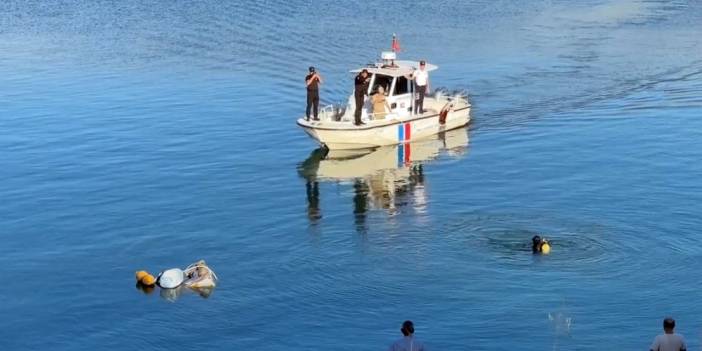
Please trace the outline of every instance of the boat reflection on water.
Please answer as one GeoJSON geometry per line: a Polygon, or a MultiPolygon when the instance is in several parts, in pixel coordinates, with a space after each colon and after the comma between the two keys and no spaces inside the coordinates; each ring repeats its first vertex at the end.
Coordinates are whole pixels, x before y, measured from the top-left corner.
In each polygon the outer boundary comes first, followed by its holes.
{"type": "Polygon", "coordinates": [[[369,210],[382,210],[391,216],[397,215],[402,207],[408,206],[418,213],[423,213],[426,209],[427,201],[425,189],[424,163],[445,155],[452,157],[461,157],[467,153],[469,139],[467,129],[461,128],[440,134],[430,139],[392,146],[388,146],[371,149],[341,150],[316,149],[310,155],[298,168],[299,175],[306,180],[307,212],[310,222],[315,223],[322,218],[319,182],[335,182],[339,184],[350,184],[353,189],[353,210],[357,225],[363,225],[369,210]]]}

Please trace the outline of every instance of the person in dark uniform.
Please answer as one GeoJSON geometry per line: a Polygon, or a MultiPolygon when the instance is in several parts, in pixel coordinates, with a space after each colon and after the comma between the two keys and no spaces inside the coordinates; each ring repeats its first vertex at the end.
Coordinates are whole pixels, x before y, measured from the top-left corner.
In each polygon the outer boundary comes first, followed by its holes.
{"type": "Polygon", "coordinates": [[[366,124],[361,121],[362,110],[364,101],[364,97],[367,93],[368,87],[370,81],[370,77],[367,69],[363,69],[355,78],[355,88],[354,92],[355,100],[355,121],[354,123],[356,126],[366,124]]]}
{"type": "Polygon", "coordinates": [[[322,82],[321,76],[316,72],[315,67],[310,66],[309,69],[309,74],[305,77],[305,81],[307,90],[307,99],[306,116],[306,120],[310,120],[310,116],[311,108],[313,111],[313,116],[314,120],[319,120],[318,116],[319,98],[319,86],[322,82]]]}

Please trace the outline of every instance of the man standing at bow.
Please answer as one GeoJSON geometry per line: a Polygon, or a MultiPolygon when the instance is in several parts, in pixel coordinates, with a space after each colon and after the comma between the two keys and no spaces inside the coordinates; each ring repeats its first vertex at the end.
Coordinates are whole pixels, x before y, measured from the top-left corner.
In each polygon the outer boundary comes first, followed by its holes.
{"type": "Polygon", "coordinates": [[[309,69],[309,74],[305,78],[307,94],[306,120],[310,120],[310,116],[311,108],[313,111],[313,117],[315,121],[319,120],[318,116],[319,96],[319,86],[322,82],[322,78],[316,71],[315,67],[311,66],[309,69]]]}

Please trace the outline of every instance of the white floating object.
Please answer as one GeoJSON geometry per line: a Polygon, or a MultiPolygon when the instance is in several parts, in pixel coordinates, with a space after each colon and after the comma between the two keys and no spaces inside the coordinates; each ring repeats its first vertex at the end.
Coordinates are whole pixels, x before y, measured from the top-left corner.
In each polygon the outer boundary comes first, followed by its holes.
{"type": "Polygon", "coordinates": [[[163,288],[170,289],[175,288],[182,284],[184,280],[184,274],[182,270],[178,268],[173,268],[165,271],[160,274],[158,280],[159,286],[163,288]]]}

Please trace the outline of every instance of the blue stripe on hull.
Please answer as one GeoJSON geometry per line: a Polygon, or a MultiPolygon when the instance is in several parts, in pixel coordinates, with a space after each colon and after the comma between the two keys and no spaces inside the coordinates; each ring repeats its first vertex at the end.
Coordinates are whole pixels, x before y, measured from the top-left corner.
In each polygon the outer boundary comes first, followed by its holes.
{"type": "Polygon", "coordinates": [[[397,166],[400,167],[403,165],[404,157],[404,149],[403,145],[397,145],[397,166]]]}

